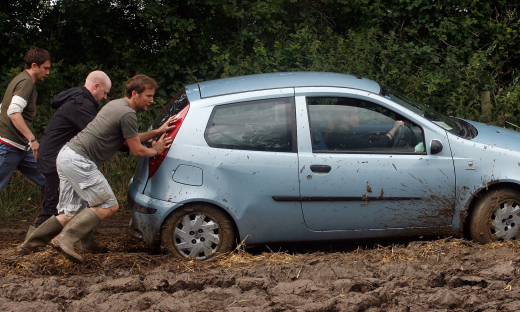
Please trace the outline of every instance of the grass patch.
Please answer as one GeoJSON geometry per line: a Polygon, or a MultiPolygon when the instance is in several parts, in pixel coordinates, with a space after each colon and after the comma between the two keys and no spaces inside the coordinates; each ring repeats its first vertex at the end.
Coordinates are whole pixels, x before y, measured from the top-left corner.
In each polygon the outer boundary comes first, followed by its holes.
{"type": "MultiPolygon", "coordinates": [[[[36,217],[42,205],[43,197],[40,188],[24,176],[19,171],[15,171],[9,183],[0,195],[0,220],[4,220],[8,218],[27,219],[31,221],[36,217]]],[[[128,183],[134,172],[138,161],[138,158],[121,153],[117,153],[99,169],[107,179],[119,203],[120,207],[127,207],[127,191],[128,183]]]]}
{"type": "Polygon", "coordinates": [[[0,219],[5,219],[10,217],[25,218],[32,218],[32,215],[36,215],[41,207],[43,199],[40,188],[24,176],[17,170],[12,176],[10,181],[3,191],[0,195],[0,219]]]}

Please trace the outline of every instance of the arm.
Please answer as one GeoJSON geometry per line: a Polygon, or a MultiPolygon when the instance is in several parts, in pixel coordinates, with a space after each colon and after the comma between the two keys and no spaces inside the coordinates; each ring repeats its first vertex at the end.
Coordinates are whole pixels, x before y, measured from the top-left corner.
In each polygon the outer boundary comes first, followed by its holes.
{"type": "Polygon", "coordinates": [[[73,123],[76,128],[78,131],[82,131],[96,116],[98,112],[96,108],[94,107],[89,107],[88,109],[82,108],[80,106],[80,110],[77,111],[78,117],[73,123]]]}
{"type": "Polygon", "coordinates": [[[138,136],[140,142],[145,142],[151,139],[156,136],[163,134],[163,132],[160,132],[158,127],[158,129],[153,130],[151,131],[139,133],[138,136]]]}
{"type": "Polygon", "coordinates": [[[170,117],[162,126],[154,130],[138,134],[140,142],[145,142],[151,139],[152,138],[165,133],[170,130],[175,128],[175,125],[172,124],[179,118],[175,115],[171,117],[170,117]]]}
{"type": "MultiPolygon", "coordinates": [[[[28,140],[30,141],[36,138],[26,124],[21,113],[13,113],[10,117],[11,121],[16,129],[28,140]]],[[[35,159],[37,158],[38,148],[39,150],[39,144],[37,141],[33,141],[29,146],[30,146],[33,152],[35,159]]]]}
{"type": "MultiPolygon", "coordinates": [[[[60,107],[58,111],[61,115],[64,118],[79,132],[83,130],[96,116],[98,112],[95,106],[88,103],[85,103],[82,105],[77,104],[74,100],[67,102],[60,107]]],[[[87,99],[83,101],[88,101],[87,99]]]]}
{"type": "Polygon", "coordinates": [[[127,144],[133,156],[142,157],[152,157],[157,156],[163,152],[171,146],[172,140],[169,138],[165,138],[164,133],[157,141],[152,143],[153,148],[148,148],[142,145],[140,140],[140,136],[129,138],[127,138],[125,143],[127,144]]]}
{"type": "Polygon", "coordinates": [[[28,104],[28,99],[31,99],[32,94],[34,91],[34,86],[31,79],[23,79],[20,83],[16,85],[10,104],[8,106],[7,115],[10,119],[14,126],[29,142],[34,140],[29,146],[32,150],[36,160],[39,147],[39,143],[35,139],[34,135],[26,124],[22,114],[28,104]]]}
{"type": "Polygon", "coordinates": [[[398,120],[397,120],[394,125],[392,129],[386,134],[392,141],[393,139],[395,134],[400,126],[404,126],[404,121],[398,120]]]}
{"type": "MultiPolygon", "coordinates": [[[[380,133],[374,134],[369,132],[368,135],[362,135],[358,137],[354,137],[352,136],[348,138],[348,142],[353,146],[360,148],[372,148],[376,147],[379,148],[386,147],[390,147],[395,143],[394,137],[398,131],[400,127],[404,127],[404,121],[397,120],[392,128],[386,133],[380,133]]],[[[398,140],[400,138],[395,138],[398,140]]]]}

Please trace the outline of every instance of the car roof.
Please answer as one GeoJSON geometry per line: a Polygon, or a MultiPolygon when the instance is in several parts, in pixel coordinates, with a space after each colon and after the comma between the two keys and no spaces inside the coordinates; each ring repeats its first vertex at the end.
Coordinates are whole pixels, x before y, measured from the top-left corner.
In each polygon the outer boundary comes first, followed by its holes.
{"type": "Polygon", "coordinates": [[[379,84],[371,80],[358,76],[334,73],[320,72],[283,72],[279,73],[271,73],[251,75],[228,78],[202,82],[185,87],[191,92],[199,90],[200,98],[205,98],[244,92],[272,89],[298,87],[342,87],[362,90],[374,93],[379,93],[381,88],[379,84]]]}

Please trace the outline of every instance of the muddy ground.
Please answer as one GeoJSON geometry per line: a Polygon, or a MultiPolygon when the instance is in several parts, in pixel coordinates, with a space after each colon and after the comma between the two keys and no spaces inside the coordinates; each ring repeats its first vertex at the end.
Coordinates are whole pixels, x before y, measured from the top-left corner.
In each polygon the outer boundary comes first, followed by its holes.
{"type": "Polygon", "coordinates": [[[374,241],[262,246],[250,249],[239,249],[231,254],[211,262],[179,261],[158,253],[157,249],[146,246],[128,233],[128,214],[118,214],[115,219],[103,221],[98,230],[98,239],[108,244],[110,253],[101,255],[86,254],[86,262],[81,265],[73,264],[50,248],[28,256],[20,257],[15,254],[15,246],[23,241],[29,222],[22,220],[8,220],[0,222],[0,311],[202,311],[483,311],[520,311],[520,242],[497,243],[480,247],[468,241],[450,238],[407,241],[374,241]]]}

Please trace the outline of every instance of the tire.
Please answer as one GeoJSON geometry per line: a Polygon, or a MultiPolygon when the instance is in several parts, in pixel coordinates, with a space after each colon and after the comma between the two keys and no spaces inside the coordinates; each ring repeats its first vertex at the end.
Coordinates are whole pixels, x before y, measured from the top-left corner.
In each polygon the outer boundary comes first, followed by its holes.
{"type": "Polygon", "coordinates": [[[470,233],[473,240],[479,243],[484,244],[491,242],[514,239],[520,236],[520,196],[519,192],[512,189],[497,189],[489,192],[483,195],[478,201],[470,218],[470,233]]]}
{"type": "Polygon", "coordinates": [[[216,208],[203,204],[195,204],[180,208],[174,211],[168,216],[163,225],[161,231],[161,246],[162,250],[178,258],[185,259],[191,259],[206,260],[220,254],[224,254],[232,251],[234,244],[235,236],[232,222],[226,214],[216,208]]]}

